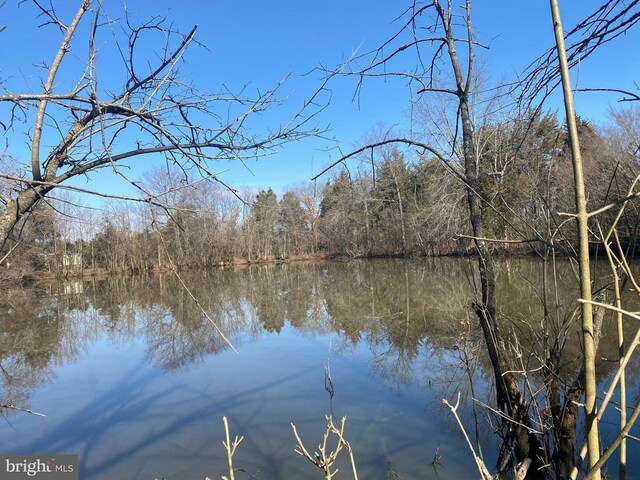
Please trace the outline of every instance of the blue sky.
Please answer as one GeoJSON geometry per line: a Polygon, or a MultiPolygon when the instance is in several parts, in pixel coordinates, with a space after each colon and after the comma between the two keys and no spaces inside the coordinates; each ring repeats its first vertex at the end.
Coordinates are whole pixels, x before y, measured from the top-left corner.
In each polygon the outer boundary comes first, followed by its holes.
{"type": "MultiPolygon", "coordinates": [[[[182,31],[198,23],[197,39],[209,49],[194,47],[187,53],[187,63],[181,70],[200,88],[214,90],[223,83],[233,90],[250,83],[249,88],[265,90],[289,74],[282,92],[289,97],[283,108],[272,116],[264,115],[254,126],[259,129],[275,124],[297,108],[320,84],[322,75],[312,69],[319,64],[335,67],[355,51],[365,52],[375,48],[399,28],[395,21],[406,5],[396,1],[266,1],[190,0],[179,2],[163,0],[131,0],[127,7],[141,19],[154,14],[165,15],[182,31]]],[[[331,104],[316,120],[321,128],[329,128],[328,136],[335,138],[337,143],[316,139],[291,144],[275,155],[241,165],[233,162],[221,163],[217,171],[225,170],[221,177],[236,187],[257,189],[271,187],[280,192],[290,185],[306,180],[339,156],[337,148],[348,151],[379,123],[404,131],[408,128],[409,91],[403,82],[366,81],[359,102],[354,102],[355,81],[338,77],[330,83],[331,104]]],[[[553,43],[548,1],[474,1],[475,26],[479,39],[491,47],[480,54],[492,79],[511,78],[553,43]]],[[[34,63],[52,60],[59,38],[59,32],[50,27],[37,30],[26,26],[37,24],[34,7],[28,2],[9,1],[0,10],[0,25],[8,25],[2,36],[0,77],[6,78],[14,91],[27,84],[37,89],[39,82],[34,63]]],[[[611,86],[633,90],[637,76],[639,33],[633,31],[587,60],[572,72],[574,85],[585,87],[611,86]]],[[[596,122],[605,122],[608,107],[618,98],[598,93],[577,95],[576,104],[579,114],[596,122]]],[[[565,31],[596,7],[599,2],[566,0],[561,3],[565,31]]],[[[131,193],[127,188],[105,172],[101,172],[84,185],[107,191],[131,193]]],[[[60,16],[69,19],[77,2],[60,2],[60,16]]],[[[140,176],[151,165],[146,161],[132,170],[132,177],[140,176]]],[[[548,109],[560,109],[556,95],[549,100],[548,109]]],[[[66,80],[61,73],[60,84],[66,80]]]]}

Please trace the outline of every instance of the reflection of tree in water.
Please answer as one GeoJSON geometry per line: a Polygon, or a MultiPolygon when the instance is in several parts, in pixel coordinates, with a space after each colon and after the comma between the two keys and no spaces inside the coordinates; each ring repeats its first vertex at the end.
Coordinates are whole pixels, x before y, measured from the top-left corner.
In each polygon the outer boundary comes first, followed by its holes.
{"type": "Polygon", "coordinates": [[[140,312],[145,318],[145,332],[147,336],[147,353],[160,367],[171,370],[195,363],[207,355],[217,353],[226,348],[226,344],[215,339],[210,333],[206,319],[203,314],[199,311],[187,316],[176,316],[172,314],[170,309],[160,306],[155,306],[140,312]]]}
{"type": "Polygon", "coordinates": [[[0,297],[0,383],[2,390],[0,394],[0,403],[21,406],[27,405],[31,390],[51,380],[55,367],[67,361],[75,359],[81,346],[78,342],[70,343],[66,341],[77,329],[67,315],[71,308],[75,311],[84,307],[84,303],[67,299],[62,310],[56,293],[49,292],[42,288],[32,287],[5,291],[0,297]]]}
{"type": "MultiPolygon", "coordinates": [[[[569,385],[576,379],[582,364],[582,346],[580,340],[579,305],[576,299],[580,297],[576,266],[571,267],[571,260],[564,259],[555,266],[556,274],[554,278],[551,261],[548,265],[547,291],[545,296],[543,285],[543,265],[541,261],[511,259],[498,261],[497,271],[501,272],[497,279],[497,293],[502,331],[507,333],[506,339],[508,343],[513,369],[529,370],[531,378],[541,384],[545,382],[547,371],[544,367],[552,342],[566,337],[560,360],[559,377],[569,385]],[[543,321],[545,314],[544,301],[547,301],[547,319],[543,321]]],[[[597,366],[597,378],[603,381],[615,367],[618,356],[618,349],[615,318],[612,312],[603,312],[602,336],[598,348],[598,356],[609,361],[599,362],[597,366]]],[[[607,263],[594,261],[594,292],[611,300],[611,274],[607,263]]],[[[630,339],[635,333],[638,323],[629,318],[625,323],[625,336],[630,339]]],[[[640,299],[634,294],[623,300],[630,310],[637,310],[640,306],[640,299]]]]}
{"type": "MultiPolygon", "coordinates": [[[[422,375],[416,368],[416,360],[431,355],[434,349],[451,347],[459,320],[464,311],[460,306],[442,300],[447,298],[442,287],[446,284],[440,274],[456,274],[447,266],[440,272],[433,272],[439,265],[420,261],[359,262],[340,274],[331,275],[331,281],[327,282],[325,291],[327,310],[332,320],[332,325],[342,338],[354,344],[362,340],[368,344],[373,355],[372,368],[384,383],[397,388],[416,381],[416,375],[422,375]]],[[[344,342],[341,348],[349,348],[344,342]]],[[[459,292],[451,291],[454,295],[459,292]]]]}
{"type": "Polygon", "coordinates": [[[286,294],[287,290],[283,285],[283,276],[280,271],[276,272],[272,267],[267,266],[249,269],[249,277],[251,286],[249,298],[258,319],[267,331],[279,333],[284,325],[286,313],[284,297],[286,294]]]}
{"type": "Polygon", "coordinates": [[[217,354],[228,349],[229,345],[220,333],[218,327],[236,346],[240,341],[240,334],[250,330],[242,298],[238,290],[239,284],[235,276],[225,274],[221,271],[213,271],[203,275],[195,274],[187,276],[185,280],[191,293],[199,300],[197,304],[188,292],[171,276],[158,280],[159,294],[157,288],[154,295],[146,298],[144,307],[138,312],[140,327],[147,340],[147,354],[152,361],[161,368],[170,369],[181,368],[202,361],[206,356],[217,354]]]}
{"type": "Polygon", "coordinates": [[[285,307],[286,317],[291,325],[297,328],[308,328],[313,324],[317,325],[321,314],[321,307],[322,303],[318,291],[320,278],[318,265],[308,265],[310,266],[298,267],[285,266],[282,271],[283,283],[284,291],[282,295],[282,301],[285,307]]]}
{"type": "MultiPolygon", "coordinates": [[[[338,334],[338,350],[345,352],[363,344],[371,351],[371,371],[387,386],[400,391],[405,385],[423,382],[447,396],[455,390],[467,388],[469,373],[463,366],[468,361],[471,378],[479,385],[492,383],[491,370],[483,348],[476,348],[480,333],[470,317],[469,299],[473,298],[473,279],[468,276],[468,261],[458,259],[443,259],[438,261],[394,260],[265,266],[184,274],[186,284],[198,301],[197,305],[172,274],[147,277],[117,277],[83,282],[80,294],[66,295],[53,291],[48,294],[27,289],[6,292],[0,300],[0,362],[5,371],[2,375],[3,399],[18,403],[26,402],[29,391],[51,378],[54,367],[79,356],[98,338],[105,337],[115,342],[127,342],[134,338],[144,338],[149,361],[164,369],[184,368],[230,348],[209,320],[213,321],[236,346],[267,332],[280,332],[287,322],[300,334],[338,334]],[[461,356],[462,348],[469,356],[465,361],[461,356]]],[[[536,327],[540,322],[542,308],[535,301],[540,272],[534,261],[510,261],[509,278],[498,279],[502,318],[506,325],[528,341],[521,347],[541,357],[543,349],[536,327]]],[[[602,353],[615,359],[615,340],[604,336],[602,353]]],[[[561,305],[560,316],[568,316],[575,305],[561,305]]],[[[567,358],[580,347],[575,342],[567,348],[567,358]]],[[[636,362],[629,372],[639,372],[636,362]]],[[[569,291],[561,293],[561,299],[570,296],[569,291]]],[[[576,368],[567,362],[569,372],[576,368]]]]}

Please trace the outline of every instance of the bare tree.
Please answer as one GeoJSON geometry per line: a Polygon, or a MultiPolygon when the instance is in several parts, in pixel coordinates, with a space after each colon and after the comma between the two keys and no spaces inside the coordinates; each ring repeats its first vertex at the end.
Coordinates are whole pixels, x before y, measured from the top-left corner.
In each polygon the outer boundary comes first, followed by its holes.
{"type": "Polygon", "coordinates": [[[478,99],[476,79],[475,49],[482,46],[474,36],[470,0],[458,4],[452,0],[446,2],[434,1],[414,2],[408,9],[399,32],[377,50],[359,58],[356,66],[368,61],[369,65],[365,68],[343,69],[340,73],[357,77],[361,83],[365,78],[396,75],[408,79],[420,95],[437,95],[449,99],[456,114],[453,120],[453,137],[447,140],[452,147],[449,154],[436,142],[425,143],[408,138],[393,138],[368,145],[338,160],[336,164],[367,149],[376,148],[393,143],[416,147],[422,155],[429,154],[438,159],[465,186],[469,221],[475,250],[477,254],[480,283],[480,297],[472,304],[481,326],[494,374],[498,408],[509,421],[503,421],[502,430],[505,448],[499,462],[501,471],[509,464],[514,452],[519,462],[529,458],[532,462],[526,478],[545,478],[545,452],[529,421],[527,400],[520,389],[519,381],[509,363],[507,354],[500,346],[503,338],[499,327],[495,293],[496,280],[494,263],[485,232],[484,213],[487,203],[482,194],[483,171],[481,170],[479,146],[481,142],[476,124],[475,106],[478,99]],[[417,54],[417,66],[411,70],[390,71],[394,62],[405,51],[417,54]],[[405,44],[401,42],[402,37],[409,39],[405,44]]]}
{"type": "Polygon", "coordinates": [[[319,109],[324,85],[287,120],[267,131],[257,133],[251,129],[252,117],[280,104],[278,96],[283,82],[266,91],[252,93],[248,86],[236,94],[224,86],[213,92],[200,90],[185,80],[180,71],[188,49],[196,44],[197,25],[185,33],[176,30],[162,17],[152,17],[139,24],[126,8],[118,12],[106,11],[107,6],[97,0],[79,0],[77,9],[71,18],[63,18],[53,7],[34,0],[20,8],[34,7],[47,28],[58,28],[62,37],[50,64],[46,66],[39,89],[26,86],[18,92],[6,81],[1,83],[0,106],[8,114],[0,125],[8,148],[2,153],[3,166],[11,167],[0,172],[3,181],[2,208],[0,212],[0,245],[4,245],[17,224],[42,199],[57,187],[88,191],[68,184],[71,179],[107,168],[140,190],[139,200],[153,203],[157,199],[128,176],[123,166],[159,158],[185,169],[196,170],[200,175],[220,182],[212,170],[214,161],[223,160],[243,160],[273,153],[284,143],[317,133],[309,124],[319,109]],[[11,153],[25,138],[29,146],[29,163],[20,164],[17,153],[11,153]],[[158,48],[152,52],[147,46],[158,40],[158,48]],[[109,71],[101,69],[105,62],[111,63],[109,71]]]}

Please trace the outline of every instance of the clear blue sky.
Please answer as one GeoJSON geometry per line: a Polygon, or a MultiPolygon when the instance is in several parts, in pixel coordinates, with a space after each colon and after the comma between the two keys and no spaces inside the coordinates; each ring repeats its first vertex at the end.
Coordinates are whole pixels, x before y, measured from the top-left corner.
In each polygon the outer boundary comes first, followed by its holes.
{"type": "MultiPolygon", "coordinates": [[[[333,67],[356,51],[367,52],[388,38],[400,25],[393,20],[406,8],[404,2],[371,0],[286,1],[190,0],[179,2],[164,0],[130,0],[127,7],[141,18],[154,14],[166,15],[180,30],[188,30],[194,23],[199,25],[197,37],[210,51],[194,46],[187,54],[188,63],[183,69],[200,88],[214,90],[223,83],[235,90],[250,82],[250,88],[269,89],[279,80],[291,74],[283,90],[289,97],[282,111],[274,116],[265,115],[254,127],[264,128],[277,122],[300,105],[320,84],[320,75],[312,70],[320,63],[333,67]]],[[[511,78],[553,43],[553,38],[548,3],[541,1],[474,1],[475,25],[479,39],[492,48],[481,55],[493,79],[511,78]]],[[[396,127],[399,132],[407,129],[408,89],[400,82],[366,81],[359,103],[352,100],[356,85],[353,80],[337,78],[328,85],[332,92],[331,105],[316,119],[321,127],[328,127],[343,151],[348,151],[379,123],[396,127]]],[[[8,27],[0,34],[1,76],[16,91],[19,85],[31,84],[38,89],[37,71],[32,64],[53,59],[60,34],[52,27],[36,30],[25,25],[34,25],[35,8],[28,2],[9,1],[0,10],[0,24],[8,27]]],[[[290,145],[274,156],[247,163],[248,169],[236,163],[220,164],[218,171],[229,169],[221,177],[236,187],[257,189],[271,187],[281,193],[286,186],[308,179],[338,156],[338,150],[326,151],[337,144],[318,140],[309,140],[290,145]]],[[[573,73],[573,83],[583,87],[611,86],[632,90],[637,79],[639,32],[635,31],[590,58],[573,73]]],[[[584,93],[577,96],[578,113],[596,122],[605,122],[607,109],[617,98],[599,93],[584,93]]],[[[566,0],[561,2],[565,31],[596,7],[599,2],[566,0]]],[[[114,179],[101,172],[90,185],[105,190],[122,191],[123,186],[109,183],[114,179]]],[[[78,1],[60,1],[60,16],[69,20],[78,1]]],[[[547,107],[558,110],[558,98],[552,98],[547,107]]],[[[133,177],[143,174],[146,164],[133,170],[133,177]]]]}

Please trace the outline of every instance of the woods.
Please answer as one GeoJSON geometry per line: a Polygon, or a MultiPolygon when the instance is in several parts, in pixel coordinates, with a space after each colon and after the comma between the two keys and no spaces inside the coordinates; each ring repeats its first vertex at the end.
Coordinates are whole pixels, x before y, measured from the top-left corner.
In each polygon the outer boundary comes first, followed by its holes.
{"type": "MultiPolygon", "coordinates": [[[[447,171],[447,166],[431,155],[389,143],[377,149],[365,148],[353,168],[338,168],[325,179],[300,184],[280,196],[272,190],[236,192],[244,202],[222,185],[187,176],[178,167],[160,168],[148,173],[141,185],[161,206],[113,201],[105,213],[88,210],[71,211],[72,195],[63,195],[50,206],[42,202],[6,247],[17,245],[5,274],[17,278],[47,272],[56,275],[77,275],[79,271],[148,272],[169,268],[160,238],[165,242],[174,262],[182,269],[208,267],[225,263],[291,259],[320,254],[351,257],[464,255],[473,252],[466,212],[464,185],[447,171]],[[68,265],[72,256],[77,263],[68,265]]],[[[542,254],[552,247],[565,256],[577,246],[575,233],[563,214],[574,210],[569,147],[566,129],[555,114],[527,112],[520,118],[483,127],[478,133],[485,138],[479,157],[483,173],[479,189],[484,200],[485,237],[497,240],[487,245],[495,254],[542,254]]],[[[586,187],[593,210],[627,196],[626,188],[640,172],[633,148],[640,135],[637,106],[612,110],[608,124],[596,126],[582,119],[577,123],[586,169],[586,187]]],[[[617,223],[617,232],[625,251],[633,254],[640,216],[636,203],[630,203],[617,223]]],[[[611,208],[598,216],[599,228],[606,231],[615,219],[615,211],[611,208]]]]}

